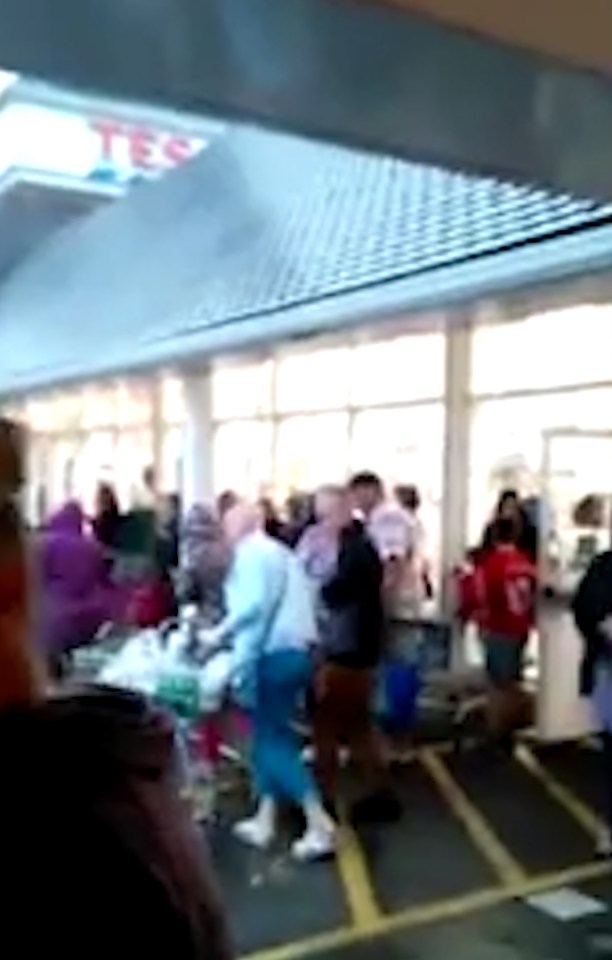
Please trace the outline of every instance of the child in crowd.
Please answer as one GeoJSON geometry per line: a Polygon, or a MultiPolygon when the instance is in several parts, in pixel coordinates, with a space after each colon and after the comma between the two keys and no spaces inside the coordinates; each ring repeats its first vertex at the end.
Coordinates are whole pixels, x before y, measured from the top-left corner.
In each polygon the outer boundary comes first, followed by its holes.
{"type": "Polygon", "coordinates": [[[478,594],[476,601],[486,658],[486,668],[490,687],[488,710],[489,731],[495,741],[511,748],[513,732],[526,717],[526,699],[521,685],[522,681],[524,652],[534,621],[537,575],[535,566],[529,557],[516,545],[515,526],[511,518],[499,517],[495,524],[491,549],[484,555],[477,569],[476,585],[478,594]]]}

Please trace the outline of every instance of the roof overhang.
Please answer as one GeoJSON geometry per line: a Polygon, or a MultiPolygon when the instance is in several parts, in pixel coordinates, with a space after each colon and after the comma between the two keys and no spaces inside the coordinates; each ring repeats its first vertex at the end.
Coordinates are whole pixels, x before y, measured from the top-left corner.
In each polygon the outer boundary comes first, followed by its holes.
{"type": "Polygon", "coordinates": [[[404,316],[464,305],[535,287],[612,270],[612,204],[602,206],[549,193],[315,143],[236,124],[199,157],[156,182],[132,191],[125,199],[52,240],[14,271],[0,290],[0,393],[7,395],[177,363],[202,363],[212,356],[254,348],[275,341],[324,334],[345,327],[404,316]]]}
{"type": "MultiPolygon", "coordinates": [[[[545,184],[580,195],[612,199],[612,79],[458,30],[459,16],[451,26],[385,0],[172,0],[158,3],[111,0],[96,4],[73,0],[0,0],[0,61],[5,67],[79,89],[102,92],[109,96],[204,113],[243,118],[368,149],[480,173],[545,184]]],[[[612,32],[601,27],[599,61],[607,58],[612,32]]],[[[477,23],[495,3],[472,3],[477,23]]],[[[555,32],[562,21],[557,7],[567,10],[570,0],[556,0],[554,18],[555,32]]],[[[588,2],[577,5],[577,15],[588,21],[588,2]]],[[[447,13],[456,0],[447,0],[447,13]]]]}

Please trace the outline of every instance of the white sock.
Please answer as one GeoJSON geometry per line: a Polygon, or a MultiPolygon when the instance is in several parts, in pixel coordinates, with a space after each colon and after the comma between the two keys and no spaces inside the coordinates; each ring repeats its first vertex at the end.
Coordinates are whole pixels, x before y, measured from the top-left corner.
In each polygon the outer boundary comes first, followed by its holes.
{"type": "Polygon", "coordinates": [[[258,823],[263,831],[272,835],[275,833],[276,825],[276,815],[277,811],[276,804],[273,798],[269,797],[263,797],[260,801],[257,811],[254,818],[258,823]]]}
{"type": "Polygon", "coordinates": [[[274,839],[276,824],[276,803],[270,798],[262,798],[254,817],[241,821],[234,826],[234,834],[244,842],[252,846],[263,849],[269,846],[274,839]]]}
{"type": "Polygon", "coordinates": [[[307,831],[319,831],[329,833],[333,833],[335,828],[335,824],[323,806],[319,798],[315,796],[306,799],[303,805],[303,810],[306,822],[307,831]]]}
{"type": "Polygon", "coordinates": [[[326,812],[318,798],[311,798],[304,802],[303,809],[306,820],[306,830],[302,837],[294,842],[292,849],[292,853],[295,859],[301,862],[314,861],[333,854],[335,850],[336,839],[335,834],[335,824],[326,812]]]}

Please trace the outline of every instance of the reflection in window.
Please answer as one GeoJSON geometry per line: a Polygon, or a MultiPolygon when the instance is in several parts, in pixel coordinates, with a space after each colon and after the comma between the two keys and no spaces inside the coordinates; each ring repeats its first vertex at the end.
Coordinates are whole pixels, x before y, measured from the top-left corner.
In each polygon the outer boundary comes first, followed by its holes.
{"type": "Polygon", "coordinates": [[[562,386],[612,381],[610,362],[612,350],[612,307],[604,305],[598,306],[586,305],[533,316],[521,321],[480,327],[474,331],[472,363],[472,393],[498,394],[523,389],[546,389],[562,386]]]}
{"type": "Polygon", "coordinates": [[[527,495],[539,492],[543,455],[543,433],[552,429],[612,430],[612,388],[571,391],[557,394],[485,401],[476,406],[473,419],[471,452],[469,528],[471,540],[477,539],[500,490],[505,487],[517,487],[522,494],[527,495]]]}
{"type": "Polygon", "coordinates": [[[213,417],[218,420],[242,417],[247,418],[271,412],[273,367],[272,361],[248,365],[236,365],[220,366],[212,371],[213,417]]]}
{"type": "Polygon", "coordinates": [[[237,421],[220,425],[215,432],[214,451],[214,479],[215,489],[218,493],[230,488],[243,496],[256,498],[265,490],[269,488],[272,476],[272,445],[273,429],[271,423],[266,421],[237,421]]]}
{"type": "Polygon", "coordinates": [[[279,424],[276,445],[275,482],[277,496],[282,499],[292,492],[312,491],[321,484],[346,481],[349,463],[349,413],[336,413],[288,418],[279,424]]]}
{"type": "Polygon", "coordinates": [[[414,334],[380,342],[360,345],[353,352],[352,385],[352,403],[357,406],[365,406],[442,397],[444,390],[445,364],[445,338],[443,334],[414,334]]]}
{"type": "Polygon", "coordinates": [[[303,412],[339,408],[347,405],[349,397],[349,384],[350,352],[348,348],[341,347],[287,355],[279,358],[276,377],[276,408],[280,413],[303,412]]]}

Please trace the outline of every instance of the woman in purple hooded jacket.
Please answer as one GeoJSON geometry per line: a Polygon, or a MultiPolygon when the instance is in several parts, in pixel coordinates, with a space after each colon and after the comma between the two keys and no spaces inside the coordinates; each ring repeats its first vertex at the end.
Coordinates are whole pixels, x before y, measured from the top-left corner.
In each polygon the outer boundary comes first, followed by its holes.
{"type": "Polygon", "coordinates": [[[37,645],[52,661],[66,652],[93,640],[98,629],[107,621],[121,619],[125,608],[125,598],[122,591],[109,580],[107,564],[102,547],[85,532],[83,511],[77,502],[70,501],[53,516],[35,544],[34,557],[35,589],[35,634],[37,645]]]}

